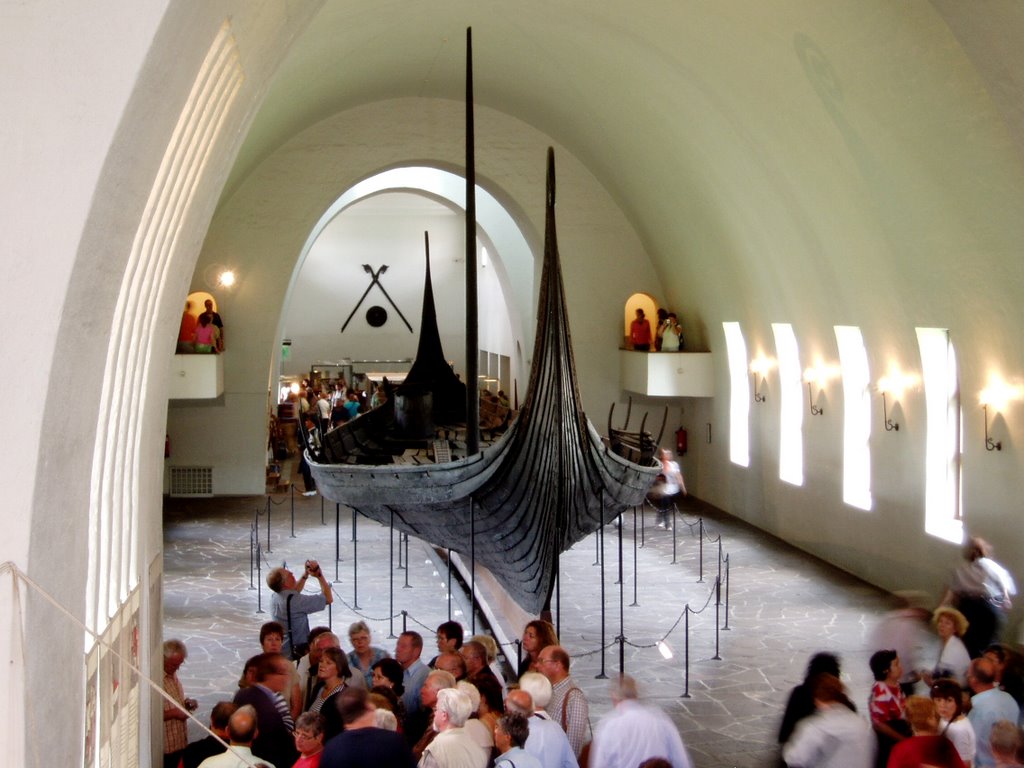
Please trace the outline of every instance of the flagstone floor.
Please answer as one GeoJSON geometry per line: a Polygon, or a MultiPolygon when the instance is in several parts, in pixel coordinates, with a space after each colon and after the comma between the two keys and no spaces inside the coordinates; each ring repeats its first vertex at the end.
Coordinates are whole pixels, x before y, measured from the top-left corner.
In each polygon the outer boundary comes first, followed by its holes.
{"type": "MultiPolygon", "coordinates": [[[[867,640],[874,623],[890,606],[889,595],[697,501],[688,499],[673,531],[656,528],[652,510],[635,513],[624,514],[621,540],[623,579],[618,585],[619,535],[615,524],[604,529],[604,568],[600,564],[601,543],[596,533],[563,555],[558,618],[562,643],[573,657],[572,675],[589,696],[593,724],[611,707],[607,680],[623,669],[638,679],[644,697],[660,705],[678,725],[696,766],[703,768],[770,766],[776,759],[775,733],[789,689],[802,680],[808,657],[821,649],[839,653],[850,692],[856,702],[866,701],[871,681],[867,640]],[[715,587],[719,569],[719,539],[722,559],[720,602],[715,587]],[[655,644],[663,639],[673,655],[665,659],[655,644]]],[[[424,634],[426,658],[432,656],[434,628],[451,615],[469,628],[472,623],[466,598],[456,585],[449,603],[445,561],[431,546],[412,538],[407,557],[397,534],[362,517],[354,522],[350,509],[291,492],[273,496],[193,500],[169,499],[165,505],[164,636],[184,639],[190,655],[180,674],[187,694],[200,700],[199,716],[206,718],[214,702],[232,697],[244,659],[258,652],[258,629],[267,619],[268,589],[260,584],[269,567],[283,563],[298,566],[309,557],[318,558],[337,594],[332,609],[312,618],[312,624],[330,624],[346,642],[348,624],[360,617],[370,625],[375,643],[393,652],[395,637],[405,625],[424,634]],[[257,523],[261,558],[258,572],[249,552],[257,523]]],[[[498,625],[496,636],[516,638],[522,627],[498,625]]],[[[502,648],[514,663],[516,650],[511,642],[502,648]]]]}

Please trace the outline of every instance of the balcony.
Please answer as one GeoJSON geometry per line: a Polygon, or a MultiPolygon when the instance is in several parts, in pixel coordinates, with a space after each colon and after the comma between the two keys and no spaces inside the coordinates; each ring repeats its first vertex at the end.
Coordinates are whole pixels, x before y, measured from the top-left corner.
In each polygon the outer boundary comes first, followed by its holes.
{"type": "Polygon", "coordinates": [[[714,378],[711,352],[644,352],[629,350],[620,350],[620,382],[624,390],[649,396],[668,397],[714,397],[714,378]]]}
{"type": "Polygon", "coordinates": [[[175,400],[215,399],[224,392],[223,354],[175,354],[170,369],[170,379],[168,387],[168,399],[175,400]]]}

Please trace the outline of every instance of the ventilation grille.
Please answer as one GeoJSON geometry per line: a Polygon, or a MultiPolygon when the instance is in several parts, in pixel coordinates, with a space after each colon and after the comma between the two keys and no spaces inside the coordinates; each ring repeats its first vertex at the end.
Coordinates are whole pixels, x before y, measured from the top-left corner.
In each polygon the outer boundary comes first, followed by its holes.
{"type": "Polygon", "coordinates": [[[213,497],[213,489],[212,467],[170,467],[170,497],[213,497]]]}

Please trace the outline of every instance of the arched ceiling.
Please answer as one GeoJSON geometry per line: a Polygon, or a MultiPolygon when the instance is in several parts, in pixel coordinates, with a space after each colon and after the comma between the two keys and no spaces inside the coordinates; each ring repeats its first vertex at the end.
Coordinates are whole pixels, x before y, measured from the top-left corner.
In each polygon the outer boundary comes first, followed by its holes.
{"type": "Polygon", "coordinates": [[[1023,205],[1021,62],[1013,44],[1024,38],[1024,11],[1014,1],[985,3],[985,13],[957,0],[906,3],[801,1],[700,3],[665,0],[633,5],[608,0],[500,3],[462,0],[366,2],[327,0],[290,52],[267,93],[224,191],[227,198],[262,160],[312,124],[367,103],[409,96],[459,100],[463,93],[466,26],[474,27],[475,101],[526,121],[567,148],[593,172],[627,214],[663,278],[670,299],[696,305],[703,299],[689,288],[698,278],[707,303],[738,315],[743,307],[757,306],[769,316],[807,309],[807,316],[855,323],[865,290],[885,274],[876,299],[893,308],[915,302],[942,310],[956,305],[957,295],[935,305],[965,252],[998,272],[1024,233],[1018,213],[1023,205]]]}

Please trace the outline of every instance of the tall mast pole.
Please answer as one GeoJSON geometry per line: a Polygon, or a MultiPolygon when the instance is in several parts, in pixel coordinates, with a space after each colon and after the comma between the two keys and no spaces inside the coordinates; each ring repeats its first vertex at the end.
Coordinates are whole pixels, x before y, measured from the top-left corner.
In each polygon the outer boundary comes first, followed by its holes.
{"type": "Polygon", "coordinates": [[[466,454],[471,457],[479,452],[479,406],[478,383],[479,368],[477,258],[476,245],[477,231],[475,195],[475,149],[472,50],[472,29],[467,27],[466,112],[466,207],[465,213],[466,229],[466,387],[467,402],[466,413],[466,454]]]}

